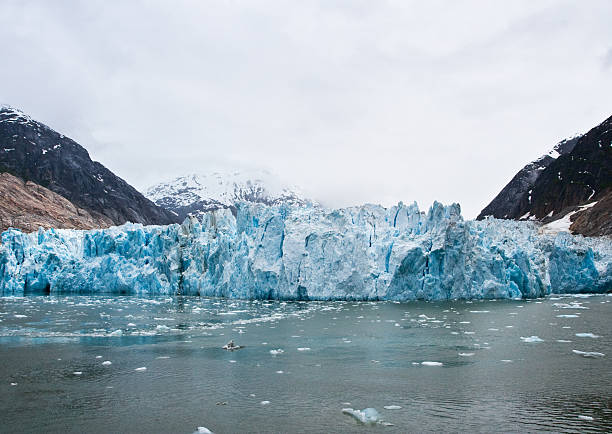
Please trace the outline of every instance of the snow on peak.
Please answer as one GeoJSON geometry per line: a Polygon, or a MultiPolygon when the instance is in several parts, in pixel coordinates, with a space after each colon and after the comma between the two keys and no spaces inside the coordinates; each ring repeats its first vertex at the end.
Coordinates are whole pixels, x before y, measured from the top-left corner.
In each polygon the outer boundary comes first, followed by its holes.
{"type": "Polygon", "coordinates": [[[0,123],[12,123],[27,124],[33,122],[32,118],[20,110],[15,108],[8,105],[2,104],[0,107],[0,123]]]}
{"type": "Polygon", "coordinates": [[[268,171],[258,170],[250,171],[213,172],[206,174],[191,174],[179,177],[167,182],[163,182],[146,189],[145,196],[157,204],[180,215],[184,213],[198,215],[203,212],[221,208],[229,208],[242,201],[257,203],[274,204],[285,203],[300,205],[308,202],[298,188],[286,185],[268,171]]]}

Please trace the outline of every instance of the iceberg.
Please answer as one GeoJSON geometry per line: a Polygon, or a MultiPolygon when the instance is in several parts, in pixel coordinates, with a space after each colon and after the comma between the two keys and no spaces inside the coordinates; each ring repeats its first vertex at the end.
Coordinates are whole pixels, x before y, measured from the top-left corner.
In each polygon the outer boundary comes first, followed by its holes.
{"type": "Polygon", "coordinates": [[[27,234],[11,228],[3,233],[0,248],[0,295],[65,294],[193,295],[248,299],[304,300],[420,300],[527,298],[541,297],[553,293],[580,293],[605,292],[612,289],[612,241],[609,237],[587,238],[566,233],[542,233],[535,222],[488,219],[480,221],[462,220],[459,204],[444,206],[436,201],[426,214],[416,206],[401,203],[390,208],[374,205],[331,210],[315,206],[240,204],[236,210],[223,209],[206,213],[201,220],[189,216],[181,225],[150,226],[128,223],[121,226],[97,230],[42,230],[27,234]]]}

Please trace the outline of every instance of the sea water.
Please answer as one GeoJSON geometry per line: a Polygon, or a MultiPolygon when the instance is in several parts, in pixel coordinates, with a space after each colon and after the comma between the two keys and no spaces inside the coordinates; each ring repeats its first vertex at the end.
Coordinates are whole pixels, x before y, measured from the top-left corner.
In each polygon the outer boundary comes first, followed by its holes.
{"type": "Polygon", "coordinates": [[[216,433],[249,432],[378,432],[503,431],[610,432],[612,428],[612,296],[557,296],[538,300],[429,302],[302,302],[244,301],[193,297],[161,298],[111,297],[0,297],[0,432],[157,432],[192,433],[202,426],[216,433]],[[231,352],[221,349],[230,339],[245,348],[231,352]]]}

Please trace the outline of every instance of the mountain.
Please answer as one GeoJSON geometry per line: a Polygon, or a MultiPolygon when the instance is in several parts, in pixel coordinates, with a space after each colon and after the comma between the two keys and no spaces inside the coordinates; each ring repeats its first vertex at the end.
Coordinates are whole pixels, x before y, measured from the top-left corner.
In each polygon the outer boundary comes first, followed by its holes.
{"type": "Polygon", "coordinates": [[[478,220],[490,215],[499,218],[539,220],[550,228],[565,229],[585,235],[612,235],[612,116],[583,135],[572,139],[575,142],[560,149],[558,157],[553,159],[542,158],[522,169],[500,193],[479,215],[478,220]]]}
{"type": "Polygon", "coordinates": [[[108,217],[101,215],[93,215],[81,208],[77,207],[67,199],[54,192],[31,181],[25,181],[8,173],[0,173],[0,231],[4,231],[10,227],[22,229],[27,232],[36,231],[39,227],[48,228],[73,229],[91,229],[112,226],[113,222],[108,217]]]}
{"type": "Polygon", "coordinates": [[[170,181],[157,184],[147,189],[144,195],[156,204],[168,210],[174,214],[182,221],[186,216],[191,215],[201,218],[204,213],[212,210],[229,208],[235,212],[235,207],[238,202],[260,203],[268,205],[288,204],[295,205],[304,205],[311,202],[304,198],[296,187],[286,187],[279,179],[266,171],[236,171],[229,173],[214,172],[210,174],[192,174],[176,178],[170,181]]]}
{"type": "Polygon", "coordinates": [[[86,150],[77,143],[43,124],[34,120],[22,112],[12,107],[2,106],[0,110],[0,172],[7,172],[26,182],[32,182],[65,198],[76,208],[86,210],[95,221],[119,225],[129,221],[145,224],[167,224],[177,221],[176,216],[157,206],[132,187],[101,164],[92,160],[86,150]]]}
{"type": "Polygon", "coordinates": [[[577,142],[581,136],[576,136],[560,142],[548,153],[533,161],[523,167],[480,214],[477,219],[482,219],[487,216],[492,216],[496,218],[518,219],[525,214],[520,211],[529,206],[531,199],[531,193],[537,180],[543,171],[549,167],[559,156],[567,154],[572,151],[577,142]]]}

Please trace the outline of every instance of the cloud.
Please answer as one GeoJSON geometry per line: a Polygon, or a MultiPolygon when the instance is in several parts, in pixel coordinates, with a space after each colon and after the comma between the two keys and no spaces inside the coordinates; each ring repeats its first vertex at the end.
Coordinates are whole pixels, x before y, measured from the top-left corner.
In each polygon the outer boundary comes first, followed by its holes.
{"type": "Polygon", "coordinates": [[[388,205],[401,200],[427,206],[434,200],[461,203],[466,215],[473,218],[520,168],[568,135],[588,129],[608,116],[609,105],[602,96],[612,90],[611,74],[601,69],[601,52],[608,52],[612,31],[606,18],[612,13],[610,2],[515,2],[461,1],[309,2],[228,0],[224,1],[130,2],[57,2],[33,1],[0,3],[0,52],[4,66],[0,71],[0,102],[15,105],[83,144],[94,157],[138,188],[188,172],[240,168],[264,168],[300,186],[311,196],[335,207],[375,201],[388,205]]]}

